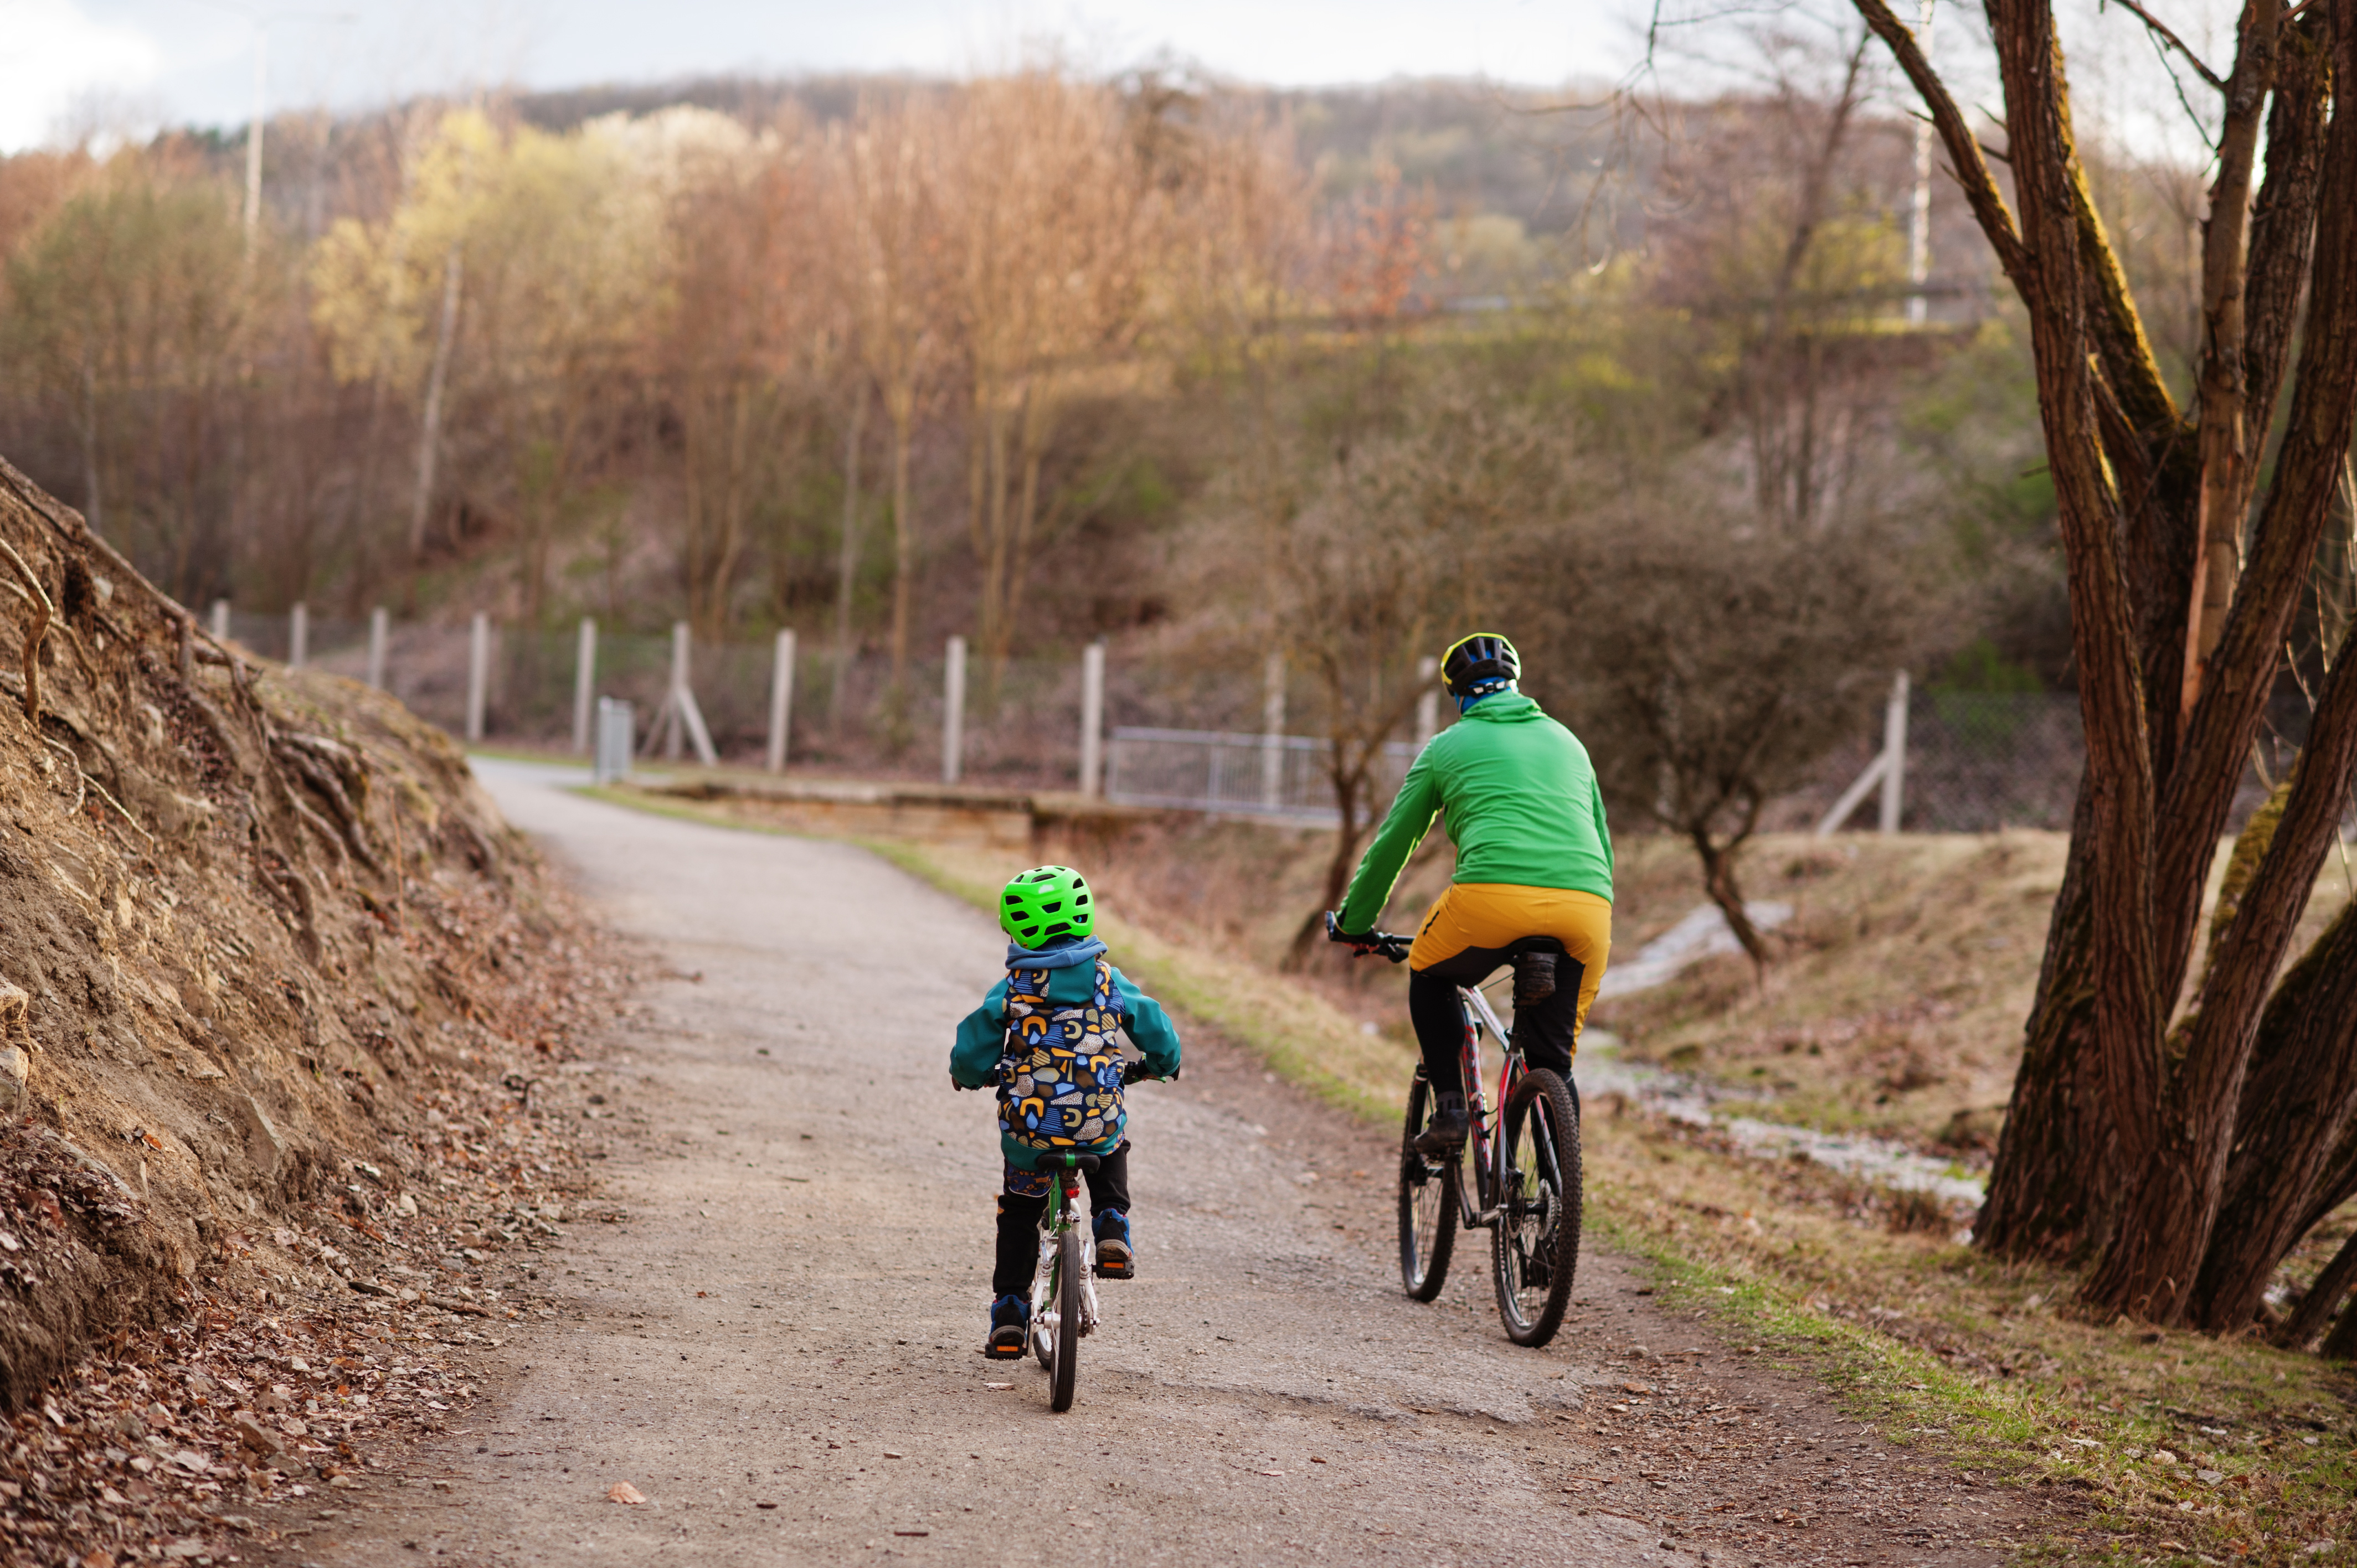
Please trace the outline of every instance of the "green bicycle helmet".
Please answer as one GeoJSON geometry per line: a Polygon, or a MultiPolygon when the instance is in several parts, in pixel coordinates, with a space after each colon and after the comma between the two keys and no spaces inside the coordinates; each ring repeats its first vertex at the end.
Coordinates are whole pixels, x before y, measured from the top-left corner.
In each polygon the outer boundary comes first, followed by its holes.
{"type": "Polygon", "coordinates": [[[1037,950],[1056,937],[1087,938],[1093,929],[1092,897],[1085,878],[1072,867],[1049,865],[1020,873],[1005,886],[1000,900],[1000,922],[1004,930],[1022,948],[1037,950]]]}

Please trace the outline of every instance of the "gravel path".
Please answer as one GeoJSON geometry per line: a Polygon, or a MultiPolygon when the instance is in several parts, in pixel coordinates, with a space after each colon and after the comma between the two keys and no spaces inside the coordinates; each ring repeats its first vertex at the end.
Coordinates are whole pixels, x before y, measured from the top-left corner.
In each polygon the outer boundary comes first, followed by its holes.
{"type": "Polygon", "coordinates": [[[1417,1306],[1396,1288],[1385,1137],[1297,1096],[1214,1038],[1190,1038],[1185,1079],[1131,1094],[1139,1279],[1101,1285],[1107,1322],[1083,1347],[1075,1409],[1053,1416],[1038,1365],[982,1359],[997,1160],[989,1100],[950,1091],[944,1066],[952,1026],[1001,972],[992,922],[850,845],[733,832],[623,811],[561,792],[550,769],[478,763],[511,820],[540,837],[620,929],[649,943],[674,970],[619,1020],[598,1075],[613,1134],[606,1202],[627,1219],[578,1225],[538,1266],[561,1315],[510,1337],[490,1404],[321,1516],[288,1563],[813,1563],[893,1558],[947,1563],[1996,1563],[2025,1506],[1867,1437],[1804,1385],[1728,1352],[1695,1320],[1664,1314],[1616,1258],[1584,1259],[1578,1304],[1555,1347],[1532,1353],[1504,1342],[1489,1295],[1486,1250],[1464,1245],[1443,1301],[1417,1306]],[[608,1501],[619,1482],[648,1500],[608,1501]]]}

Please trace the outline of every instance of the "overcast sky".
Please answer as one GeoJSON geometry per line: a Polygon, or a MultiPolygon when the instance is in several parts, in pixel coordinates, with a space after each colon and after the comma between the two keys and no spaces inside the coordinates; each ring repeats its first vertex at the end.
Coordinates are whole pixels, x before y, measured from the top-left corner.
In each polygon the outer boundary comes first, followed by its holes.
{"type": "Polygon", "coordinates": [[[1543,85],[1619,75],[1641,48],[1628,17],[1641,0],[0,0],[0,150],[14,150],[91,130],[136,131],[162,124],[233,124],[252,105],[255,18],[267,18],[269,98],[274,106],[367,107],[410,92],[489,82],[549,87],[739,71],[974,70],[1015,58],[1026,41],[1052,37],[1086,64],[1118,68],[1166,49],[1233,77],[1284,85],[1372,81],[1400,76],[1458,75],[1543,85]]]}

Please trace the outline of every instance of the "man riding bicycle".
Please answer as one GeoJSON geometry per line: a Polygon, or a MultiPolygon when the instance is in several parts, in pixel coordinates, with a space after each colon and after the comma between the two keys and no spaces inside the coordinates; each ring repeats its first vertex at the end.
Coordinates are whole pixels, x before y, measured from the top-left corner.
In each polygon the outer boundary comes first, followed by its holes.
{"type": "Polygon", "coordinates": [[[1456,988],[1482,983],[1531,939],[1552,939],[1562,947],[1553,990],[1541,1000],[1518,1004],[1512,1031],[1528,1064],[1569,1076],[1578,1036],[1606,967],[1610,943],[1612,853],[1603,804],[1589,756],[1578,739],[1519,691],[1519,656],[1503,636],[1480,632],[1455,643],[1444,657],[1441,676],[1463,720],[1433,738],[1415,760],[1327,928],[1333,940],[1365,949],[1405,864],[1437,816],[1458,854],[1451,885],[1428,911],[1410,948],[1409,1008],[1435,1101],[1434,1119],[1415,1144],[1426,1155],[1447,1155],[1462,1146],[1470,1130],[1459,1055],[1464,1027],[1456,988]]]}

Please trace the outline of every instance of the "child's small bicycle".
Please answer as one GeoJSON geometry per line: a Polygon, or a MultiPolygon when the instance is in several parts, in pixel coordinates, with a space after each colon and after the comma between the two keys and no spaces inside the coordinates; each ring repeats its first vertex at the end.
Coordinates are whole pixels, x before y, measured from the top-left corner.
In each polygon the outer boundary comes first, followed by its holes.
{"type": "Polygon", "coordinates": [[[1098,1323],[1099,1305],[1094,1283],[1095,1244],[1091,1229],[1078,1220],[1076,1208],[1082,1174],[1098,1168],[1097,1155],[1061,1153],[1039,1156],[1039,1166],[1055,1175],[1039,1228],[1039,1253],[1030,1294],[1029,1337],[1032,1349],[1050,1379],[1050,1408],[1059,1413],[1069,1410],[1075,1395],[1079,1341],[1098,1323]]]}
{"type": "MultiPolygon", "coordinates": [[[[1530,1068],[1479,987],[1458,989],[1464,1025],[1461,1061],[1471,1128],[1466,1150],[1441,1159],[1427,1157],[1413,1146],[1432,1118],[1436,1101],[1420,1062],[1411,1082],[1404,1134],[1398,1198],[1400,1263],[1404,1288],[1416,1301],[1433,1301],[1444,1285],[1458,1224],[1491,1230],[1493,1285],[1506,1334],[1514,1344],[1536,1348],[1547,1344],[1560,1326],[1574,1284],[1582,1218],[1581,1114],[1575,1087],[1552,1069],[1530,1068]],[[1485,1030],[1505,1046],[1495,1108],[1482,1101],[1480,1040],[1485,1030]],[[1469,1186],[1465,1153],[1472,1155],[1469,1186]]],[[[1352,945],[1397,963],[1406,960],[1412,938],[1376,932],[1352,945]]]]}
{"type": "MultiPolygon", "coordinates": [[[[1096,1245],[1092,1229],[1079,1220],[1077,1209],[1082,1174],[1097,1170],[1100,1157],[1092,1154],[1060,1152],[1039,1155],[1036,1166],[1055,1176],[1039,1226],[1039,1251],[1030,1293],[1028,1338],[1033,1352],[1049,1375],[1051,1411],[1068,1412],[1076,1393],[1078,1342],[1099,1323],[1099,1305],[1095,1283],[1096,1245]]],[[[1123,1069],[1124,1087],[1152,1079],[1138,1062],[1129,1060],[1123,1069]]]]}

